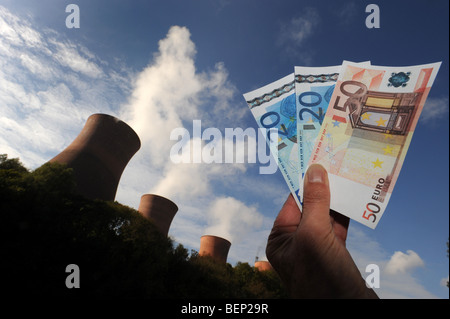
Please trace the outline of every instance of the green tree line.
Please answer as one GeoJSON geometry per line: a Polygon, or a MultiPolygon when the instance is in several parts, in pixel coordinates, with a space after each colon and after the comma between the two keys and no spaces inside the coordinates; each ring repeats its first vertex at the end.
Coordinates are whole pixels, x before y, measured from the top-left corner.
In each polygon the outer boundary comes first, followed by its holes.
{"type": "Polygon", "coordinates": [[[217,263],[209,257],[198,256],[196,251],[189,251],[180,244],[176,245],[172,240],[159,233],[154,225],[135,210],[120,203],[86,199],[76,193],[72,169],[57,163],[48,163],[31,172],[17,159],[8,159],[7,155],[0,155],[0,211],[2,219],[0,232],[3,236],[1,254],[2,284],[3,292],[10,296],[58,297],[129,298],[286,298],[286,293],[276,273],[271,271],[260,272],[249,264],[239,262],[234,266],[217,263]],[[64,271],[68,264],[77,264],[80,270],[80,289],[68,289],[64,283],[69,274],[64,271]]]}

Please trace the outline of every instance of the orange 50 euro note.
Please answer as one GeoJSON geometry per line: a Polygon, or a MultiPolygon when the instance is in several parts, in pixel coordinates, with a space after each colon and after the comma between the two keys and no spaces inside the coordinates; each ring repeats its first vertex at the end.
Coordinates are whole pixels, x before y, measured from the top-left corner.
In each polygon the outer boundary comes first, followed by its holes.
{"type": "Polygon", "coordinates": [[[349,217],[373,229],[377,226],[387,206],[411,141],[412,136],[422,110],[441,63],[404,67],[361,66],[355,63],[345,61],[343,65],[312,153],[309,164],[318,163],[324,166],[328,171],[331,191],[331,209],[349,217]]]}

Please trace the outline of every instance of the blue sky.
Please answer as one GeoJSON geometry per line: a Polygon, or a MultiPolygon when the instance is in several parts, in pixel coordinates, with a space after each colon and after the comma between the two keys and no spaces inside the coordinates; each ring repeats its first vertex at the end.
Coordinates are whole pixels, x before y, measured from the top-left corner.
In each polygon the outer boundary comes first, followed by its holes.
{"type": "Polygon", "coordinates": [[[122,177],[117,196],[118,201],[137,208],[141,194],[152,192],[172,198],[180,207],[168,235],[189,248],[198,249],[201,235],[209,232],[232,240],[228,261],[233,264],[239,261],[253,263],[256,254],[263,259],[265,243],[274,219],[289,192],[280,172],[272,175],[259,175],[259,164],[174,164],[168,161],[170,149],[174,142],[169,139],[172,129],[185,126],[191,132],[193,120],[201,120],[203,128],[216,127],[223,132],[225,128],[258,128],[241,94],[262,86],[293,72],[295,66],[326,66],[339,64],[344,60],[362,61],[370,60],[372,64],[393,66],[443,62],[420,119],[389,205],[375,231],[351,222],[348,246],[363,275],[367,264],[377,263],[381,270],[381,286],[377,291],[382,298],[448,298],[448,288],[441,285],[441,281],[448,278],[448,259],[445,251],[449,230],[449,90],[449,30],[448,1],[268,1],[202,0],[138,1],[98,0],[93,1],[17,0],[0,0],[0,153],[8,153],[10,157],[19,157],[29,168],[36,168],[58,153],[73,140],[90,114],[101,112],[118,116],[136,129],[142,141],[142,148],[130,162],[122,177]],[[375,2],[380,8],[381,27],[376,29],[365,28],[366,6],[375,2]],[[66,4],[75,3],[80,7],[80,29],[66,29],[66,4]]]}

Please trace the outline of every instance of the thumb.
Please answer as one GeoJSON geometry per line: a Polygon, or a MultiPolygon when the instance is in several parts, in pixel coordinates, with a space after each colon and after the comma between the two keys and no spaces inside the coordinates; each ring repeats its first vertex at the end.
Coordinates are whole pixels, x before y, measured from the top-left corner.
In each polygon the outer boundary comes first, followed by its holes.
{"type": "Polygon", "coordinates": [[[327,171],[319,164],[313,164],[308,169],[305,175],[304,181],[303,200],[303,215],[302,219],[306,221],[311,220],[321,223],[330,223],[330,219],[329,215],[330,209],[330,194],[328,176],[327,171]]]}

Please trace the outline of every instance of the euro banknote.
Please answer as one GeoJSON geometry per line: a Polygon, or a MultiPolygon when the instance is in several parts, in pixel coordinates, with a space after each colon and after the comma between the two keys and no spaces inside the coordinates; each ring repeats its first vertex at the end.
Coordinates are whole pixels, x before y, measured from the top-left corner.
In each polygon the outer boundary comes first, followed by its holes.
{"type": "Polygon", "coordinates": [[[344,61],[319,132],[308,166],[314,163],[322,164],[328,171],[331,193],[331,208],[336,211],[374,229],[384,213],[397,180],[421,112],[438,71],[441,63],[404,67],[362,66],[355,63],[344,61]]]}
{"type": "Polygon", "coordinates": [[[341,65],[337,66],[325,67],[301,67],[297,66],[294,68],[295,80],[296,105],[297,109],[296,115],[297,117],[297,132],[301,178],[303,178],[309,160],[314,147],[316,138],[318,135],[330,101],[336,82],[338,78],[341,65]]]}
{"type": "Polygon", "coordinates": [[[258,89],[244,94],[244,97],[256,121],[260,127],[267,130],[266,140],[284,178],[299,207],[301,207],[302,184],[300,184],[300,177],[299,154],[297,140],[297,132],[296,113],[294,73],[291,74],[258,89]],[[278,135],[276,141],[272,129],[278,130],[278,135]]]}
{"type": "MultiPolygon", "coordinates": [[[[336,66],[320,67],[308,67],[298,66],[294,67],[297,114],[297,132],[301,178],[306,174],[306,167],[310,158],[325,115],[341,69],[341,65],[336,66]]],[[[370,61],[358,63],[365,66],[370,65],[370,61]]]]}

